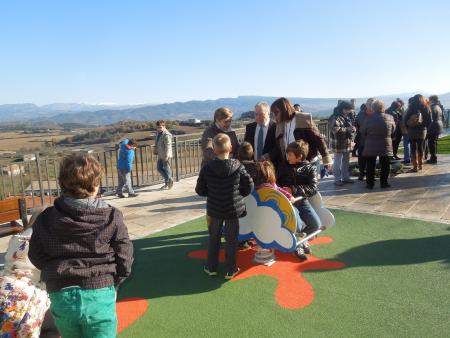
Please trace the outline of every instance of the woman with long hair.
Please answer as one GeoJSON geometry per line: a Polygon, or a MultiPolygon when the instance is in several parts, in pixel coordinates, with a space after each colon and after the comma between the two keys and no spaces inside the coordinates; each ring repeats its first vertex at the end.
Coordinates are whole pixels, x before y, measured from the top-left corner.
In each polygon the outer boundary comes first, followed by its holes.
{"type": "Polygon", "coordinates": [[[422,169],[424,146],[427,133],[427,127],[431,124],[430,110],[428,100],[422,95],[418,94],[409,99],[408,111],[405,118],[405,122],[411,146],[411,161],[413,165],[411,172],[416,172],[422,169]]]}
{"type": "Polygon", "coordinates": [[[327,167],[331,165],[332,161],[324,138],[315,124],[310,113],[295,111],[293,105],[287,98],[281,97],[273,102],[271,106],[271,112],[275,115],[276,127],[275,137],[278,146],[269,154],[272,161],[275,165],[286,161],[286,151],[287,145],[295,141],[302,140],[308,143],[309,147],[309,153],[306,159],[310,161],[320,154],[322,157],[322,163],[327,167]]]}

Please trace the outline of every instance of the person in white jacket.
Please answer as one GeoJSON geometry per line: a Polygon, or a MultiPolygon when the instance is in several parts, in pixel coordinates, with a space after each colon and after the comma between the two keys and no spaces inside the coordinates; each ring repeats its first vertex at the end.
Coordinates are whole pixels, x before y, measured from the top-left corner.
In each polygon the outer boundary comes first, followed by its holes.
{"type": "Polygon", "coordinates": [[[157,127],[157,131],[155,140],[155,144],[154,153],[158,156],[157,169],[163,178],[165,183],[161,188],[161,190],[167,190],[173,188],[172,170],[171,172],[170,160],[172,157],[172,134],[166,129],[165,125],[165,121],[160,120],[156,122],[157,127]]]}

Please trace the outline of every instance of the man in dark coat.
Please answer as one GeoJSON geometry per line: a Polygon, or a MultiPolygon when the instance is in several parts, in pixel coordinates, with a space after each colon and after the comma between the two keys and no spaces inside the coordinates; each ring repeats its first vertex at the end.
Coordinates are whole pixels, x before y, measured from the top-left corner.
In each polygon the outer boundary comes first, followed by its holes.
{"type": "Polygon", "coordinates": [[[254,152],[254,159],[257,160],[261,159],[262,156],[269,153],[276,145],[275,135],[276,125],[274,122],[270,121],[270,106],[265,102],[259,102],[255,107],[255,121],[247,125],[245,133],[244,140],[252,145],[254,152]]]}

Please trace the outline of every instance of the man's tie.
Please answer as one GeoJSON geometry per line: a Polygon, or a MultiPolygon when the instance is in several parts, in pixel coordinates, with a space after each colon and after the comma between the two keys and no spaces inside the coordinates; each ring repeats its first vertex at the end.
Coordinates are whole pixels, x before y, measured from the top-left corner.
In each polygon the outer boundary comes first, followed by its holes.
{"type": "Polygon", "coordinates": [[[257,143],[257,160],[258,160],[262,157],[263,153],[264,142],[263,137],[263,128],[260,126],[258,134],[257,143]]]}

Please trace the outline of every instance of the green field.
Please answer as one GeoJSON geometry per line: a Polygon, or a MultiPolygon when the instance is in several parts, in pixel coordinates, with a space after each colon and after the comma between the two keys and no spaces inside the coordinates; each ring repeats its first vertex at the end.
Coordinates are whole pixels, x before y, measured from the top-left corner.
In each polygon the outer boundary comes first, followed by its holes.
{"type": "Polygon", "coordinates": [[[445,136],[439,139],[438,144],[438,148],[437,150],[438,154],[450,154],[450,135],[446,136],[445,136]]]}

